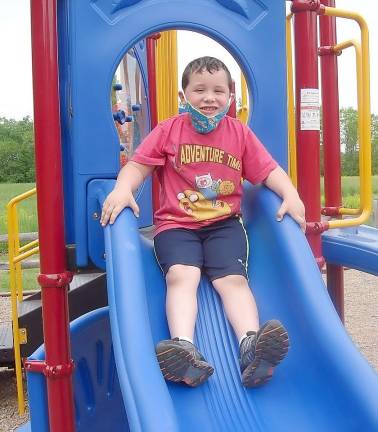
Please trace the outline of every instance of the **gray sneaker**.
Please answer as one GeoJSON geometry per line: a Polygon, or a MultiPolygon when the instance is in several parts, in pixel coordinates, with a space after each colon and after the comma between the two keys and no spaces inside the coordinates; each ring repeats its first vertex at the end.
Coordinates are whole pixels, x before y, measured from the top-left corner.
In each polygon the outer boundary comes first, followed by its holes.
{"type": "Polygon", "coordinates": [[[156,347],[156,352],[160,368],[165,379],[177,383],[182,382],[192,387],[196,387],[205,381],[208,377],[212,375],[214,371],[213,367],[208,363],[206,361],[193,344],[187,341],[176,339],[164,340],[158,343],[156,347]]]}
{"type": "Polygon", "coordinates": [[[281,362],[288,352],[289,346],[289,340],[287,331],[282,324],[277,320],[270,320],[263,325],[257,332],[248,332],[240,347],[240,366],[242,378],[242,382],[245,387],[256,387],[264,384],[271,379],[275,367],[281,362]]]}

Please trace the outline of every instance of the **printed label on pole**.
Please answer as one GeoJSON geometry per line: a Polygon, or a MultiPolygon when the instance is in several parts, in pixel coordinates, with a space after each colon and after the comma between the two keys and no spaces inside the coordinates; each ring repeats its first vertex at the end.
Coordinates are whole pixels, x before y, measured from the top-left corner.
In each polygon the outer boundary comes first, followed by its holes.
{"type": "Polygon", "coordinates": [[[300,116],[301,130],[320,130],[320,114],[319,93],[319,89],[305,88],[307,89],[301,89],[300,110],[300,116]]]}
{"type": "Polygon", "coordinates": [[[311,107],[311,108],[307,107],[305,108],[301,108],[300,118],[301,126],[301,130],[320,130],[320,111],[319,107],[315,108],[311,107]]]}

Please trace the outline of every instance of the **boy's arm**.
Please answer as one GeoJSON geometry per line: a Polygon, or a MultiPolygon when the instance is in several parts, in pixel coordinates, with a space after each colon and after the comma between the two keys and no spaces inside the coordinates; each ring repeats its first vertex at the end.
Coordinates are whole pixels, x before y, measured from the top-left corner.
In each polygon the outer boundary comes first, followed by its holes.
{"type": "Polygon", "coordinates": [[[282,204],[277,213],[277,221],[281,221],[287,212],[300,226],[304,233],[306,228],[305,213],[305,207],[290,179],[282,168],[278,166],[268,176],[263,183],[270,189],[280,196],[283,200],[282,204]]]}
{"type": "Polygon", "coordinates": [[[137,162],[129,161],[121,170],[118,176],[116,184],[112,192],[107,197],[104,202],[100,222],[103,227],[108,223],[113,224],[120,212],[126,207],[130,207],[137,218],[139,215],[139,208],[134,198],[133,194],[142,183],[147,176],[152,173],[155,167],[138,163],[137,162]]]}

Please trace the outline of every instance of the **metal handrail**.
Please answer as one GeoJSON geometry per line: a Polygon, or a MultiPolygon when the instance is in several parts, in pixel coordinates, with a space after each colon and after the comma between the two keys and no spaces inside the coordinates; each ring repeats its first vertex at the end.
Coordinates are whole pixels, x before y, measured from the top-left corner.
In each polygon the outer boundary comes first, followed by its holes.
{"type": "MultiPolygon", "coordinates": [[[[358,135],[361,142],[363,124],[362,126],[362,115],[360,107],[362,106],[362,76],[361,78],[362,64],[361,47],[360,43],[355,40],[348,40],[337,44],[332,47],[332,52],[339,54],[345,49],[351,47],[355,47],[356,61],[357,92],[358,120],[358,135]]],[[[361,146],[359,154],[359,169],[361,181],[360,194],[361,197],[365,197],[365,194],[361,193],[364,187],[367,183],[365,177],[365,172],[363,164],[363,159],[365,147],[361,146]]],[[[361,200],[360,203],[360,207],[356,209],[340,207],[336,210],[339,215],[360,215],[362,212],[364,207],[366,207],[366,203],[361,200]]]]}
{"type": "Polygon", "coordinates": [[[13,331],[13,339],[15,362],[17,394],[19,414],[22,415],[25,411],[25,404],[23,392],[22,367],[20,347],[21,341],[20,330],[18,320],[18,303],[23,300],[22,275],[21,261],[39,252],[38,240],[34,240],[25,245],[20,248],[19,229],[17,207],[18,203],[36,194],[36,187],[11,199],[7,204],[8,234],[8,249],[9,275],[11,298],[12,319],[13,331]]]}
{"type": "Polygon", "coordinates": [[[358,125],[360,141],[360,153],[359,160],[361,183],[361,209],[347,209],[343,207],[336,210],[338,215],[359,215],[355,218],[334,220],[328,222],[329,228],[335,228],[355,226],[362,224],[368,220],[371,214],[372,208],[371,152],[371,140],[370,133],[371,123],[370,100],[370,82],[369,47],[369,37],[368,28],[366,22],[362,16],[356,13],[336,8],[322,6],[319,13],[329,16],[351,19],[358,23],[361,31],[361,44],[355,41],[351,40],[338,44],[333,47],[333,51],[339,51],[348,47],[354,46],[356,53],[357,86],[358,96],[358,125]]]}
{"type": "Polygon", "coordinates": [[[288,138],[289,156],[288,160],[289,162],[289,175],[295,187],[297,187],[297,171],[296,148],[296,131],[295,114],[293,74],[292,44],[291,29],[291,23],[293,15],[292,12],[286,16],[286,45],[287,67],[287,97],[288,119],[288,138]]]}

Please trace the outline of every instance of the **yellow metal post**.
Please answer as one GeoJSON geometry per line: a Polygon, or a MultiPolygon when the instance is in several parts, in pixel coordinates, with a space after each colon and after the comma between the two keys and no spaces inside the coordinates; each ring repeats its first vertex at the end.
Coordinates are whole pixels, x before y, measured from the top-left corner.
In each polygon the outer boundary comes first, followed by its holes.
{"type": "Polygon", "coordinates": [[[177,30],[170,30],[161,33],[161,37],[157,40],[156,47],[157,96],[158,114],[158,120],[159,122],[178,114],[178,88],[177,43],[177,30]]]}
{"type": "Polygon", "coordinates": [[[247,124],[248,120],[249,113],[248,106],[248,93],[246,81],[243,73],[241,73],[241,107],[238,111],[237,116],[240,121],[245,124],[247,124]]]}
{"type": "Polygon", "coordinates": [[[15,255],[16,257],[18,235],[17,216],[12,200],[7,206],[8,214],[7,212],[8,220],[8,246],[9,268],[9,277],[11,296],[12,322],[14,352],[15,362],[16,381],[19,412],[22,415],[25,411],[25,403],[23,393],[22,368],[21,360],[19,332],[18,315],[18,302],[19,302],[17,290],[17,281],[20,279],[17,276],[20,264],[16,264],[14,261],[15,255]]]}
{"type": "Polygon", "coordinates": [[[297,186],[297,171],[296,138],[295,110],[294,97],[293,70],[292,47],[291,26],[292,14],[289,14],[286,18],[286,47],[287,69],[287,97],[288,119],[288,151],[289,155],[288,159],[289,171],[289,175],[296,188],[297,186]]]}
{"type": "Polygon", "coordinates": [[[20,344],[24,342],[24,337],[20,337],[25,334],[20,330],[18,320],[18,304],[23,300],[22,285],[22,278],[21,261],[26,258],[39,252],[38,241],[35,240],[26,245],[20,247],[17,205],[19,202],[37,193],[35,188],[10,200],[7,205],[8,233],[8,247],[9,275],[11,298],[13,337],[16,376],[17,394],[19,413],[22,415],[25,411],[25,404],[23,392],[22,367],[21,358],[20,344]]]}

